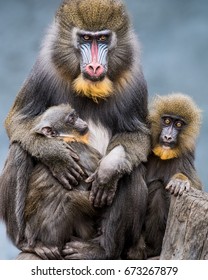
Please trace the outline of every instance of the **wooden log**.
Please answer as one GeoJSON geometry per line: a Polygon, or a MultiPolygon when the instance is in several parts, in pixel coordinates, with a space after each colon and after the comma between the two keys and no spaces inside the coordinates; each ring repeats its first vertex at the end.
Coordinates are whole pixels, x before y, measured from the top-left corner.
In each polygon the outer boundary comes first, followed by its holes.
{"type": "Polygon", "coordinates": [[[207,193],[193,189],[189,192],[185,193],[181,196],[177,197],[172,196],[165,235],[163,241],[162,251],[160,257],[161,260],[185,260],[207,260],[208,258],[208,193],[207,193]]]}

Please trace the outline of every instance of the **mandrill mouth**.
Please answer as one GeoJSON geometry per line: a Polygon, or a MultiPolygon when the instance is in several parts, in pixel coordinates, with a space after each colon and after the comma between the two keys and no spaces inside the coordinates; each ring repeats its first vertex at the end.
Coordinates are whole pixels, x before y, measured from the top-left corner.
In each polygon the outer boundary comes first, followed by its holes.
{"type": "Polygon", "coordinates": [[[161,140],[160,142],[160,146],[163,148],[169,150],[167,149],[172,149],[176,147],[176,142],[174,141],[165,141],[161,140]]]}
{"type": "Polygon", "coordinates": [[[90,73],[89,75],[89,73],[85,71],[84,73],[83,71],[83,77],[88,80],[92,82],[98,82],[104,80],[106,73],[107,72],[103,72],[100,74],[96,74],[90,73]]]}
{"type": "Polygon", "coordinates": [[[81,72],[84,78],[92,82],[96,82],[104,80],[104,79],[106,76],[107,70],[107,66],[105,67],[101,64],[94,62],[91,63],[82,65],[81,72]]]}
{"type": "Polygon", "coordinates": [[[161,143],[162,148],[167,150],[175,148],[176,144],[175,146],[175,142],[169,143],[163,142],[165,143],[161,143]]]}

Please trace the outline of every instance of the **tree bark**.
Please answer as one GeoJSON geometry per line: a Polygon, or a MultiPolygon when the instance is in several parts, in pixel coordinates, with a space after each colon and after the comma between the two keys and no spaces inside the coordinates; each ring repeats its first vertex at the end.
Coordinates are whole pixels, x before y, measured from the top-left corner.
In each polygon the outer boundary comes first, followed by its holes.
{"type": "Polygon", "coordinates": [[[193,189],[191,191],[182,195],[177,197],[171,196],[171,201],[167,224],[165,235],[163,241],[162,251],[160,257],[161,261],[166,259],[173,260],[207,260],[208,258],[208,193],[207,193],[193,189]]]}

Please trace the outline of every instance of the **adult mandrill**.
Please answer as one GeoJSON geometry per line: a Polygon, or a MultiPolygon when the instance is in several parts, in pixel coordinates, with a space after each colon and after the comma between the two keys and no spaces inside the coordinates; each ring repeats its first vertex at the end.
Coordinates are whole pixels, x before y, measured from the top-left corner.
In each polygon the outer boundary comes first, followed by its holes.
{"type": "Polygon", "coordinates": [[[150,114],[149,118],[151,126],[152,146],[152,152],[148,158],[147,167],[147,183],[149,192],[147,213],[145,223],[145,240],[147,257],[154,257],[160,254],[164,235],[170,202],[170,193],[176,196],[181,195],[184,191],[188,191],[190,187],[202,189],[202,185],[199,179],[194,166],[195,143],[198,135],[201,121],[201,114],[200,110],[196,105],[191,98],[186,95],[180,93],[176,93],[165,96],[157,96],[150,107],[150,114]]]}
{"type": "Polygon", "coordinates": [[[93,206],[104,207],[108,201],[113,201],[112,205],[107,208],[101,227],[102,233],[98,242],[73,242],[67,245],[64,252],[66,258],[90,259],[117,258],[124,257],[127,250],[139,238],[146,208],[147,193],[142,162],[146,161],[150,146],[149,131],[147,127],[147,89],[141,68],[138,42],[132,29],[126,9],[120,0],[65,0],[58,10],[54,21],[44,41],[43,46],[35,64],[29,76],[18,95],[12,108],[6,120],[6,129],[11,141],[10,154],[16,154],[11,165],[6,164],[1,179],[1,215],[6,223],[8,235],[17,246],[23,238],[25,195],[29,172],[33,165],[31,158],[39,161],[46,165],[54,176],[64,187],[69,189],[76,185],[83,178],[84,173],[79,164],[78,157],[64,145],[52,140],[49,150],[46,139],[28,134],[37,118],[49,107],[63,103],[68,103],[76,110],[80,117],[87,122],[92,133],[91,144],[103,155],[96,172],[89,177],[88,182],[93,182],[90,197],[93,206]],[[128,199],[128,191],[134,193],[134,201],[130,201],[135,208],[130,207],[127,212],[123,206],[128,199]],[[8,179],[8,172],[13,174],[12,179],[8,179]],[[25,161],[19,161],[22,156],[25,161]]]}

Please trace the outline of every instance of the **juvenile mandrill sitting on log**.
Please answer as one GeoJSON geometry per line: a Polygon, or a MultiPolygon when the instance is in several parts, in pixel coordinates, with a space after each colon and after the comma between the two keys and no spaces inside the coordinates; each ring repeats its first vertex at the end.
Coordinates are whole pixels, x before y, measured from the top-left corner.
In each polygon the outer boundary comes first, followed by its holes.
{"type": "Polygon", "coordinates": [[[184,191],[188,191],[191,187],[199,189],[202,189],[202,185],[197,175],[194,165],[194,159],[196,139],[199,133],[201,121],[201,111],[190,97],[180,93],[176,93],[165,96],[157,96],[154,100],[150,107],[149,119],[151,124],[152,152],[148,159],[147,166],[147,182],[149,194],[148,197],[148,206],[145,225],[145,243],[147,250],[147,257],[152,257],[160,255],[166,224],[170,202],[170,194],[176,195],[181,195],[184,191]]]}
{"type": "Polygon", "coordinates": [[[97,207],[104,207],[109,201],[113,201],[112,205],[107,208],[101,226],[102,233],[98,242],[72,242],[66,245],[64,252],[66,258],[88,259],[125,258],[127,249],[134,245],[140,236],[146,210],[147,196],[147,189],[144,177],[144,168],[143,164],[147,159],[150,147],[150,136],[147,124],[147,88],[141,67],[139,46],[124,5],[120,0],[65,0],[58,9],[53,23],[46,37],[42,48],[35,64],[28,78],[17,96],[14,104],[6,120],[6,129],[11,142],[9,156],[14,159],[7,162],[0,180],[0,216],[6,223],[8,235],[17,246],[22,242],[24,225],[24,212],[28,179],[33,167],[33,159],[40,161],[45,165],[64,188],[69,189],[75,187],[84,176],[78,157],[67,146],[52,139],[48,150],[48,140],[28,133],[34,126],[38,117],[45,112],[47,108],[64,103],[68,103],[74,108],[81,118],[87,122],[92,133],[91,145],[101,153],[102,157],[94,174],[89,177],[88,181],[92,183],[90,198],[91,203],[97,207]],[[8,179],[8,173],[13,175],[8,179]]]}

